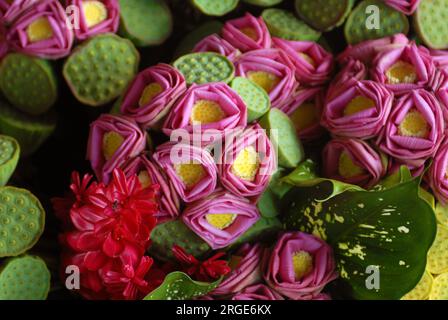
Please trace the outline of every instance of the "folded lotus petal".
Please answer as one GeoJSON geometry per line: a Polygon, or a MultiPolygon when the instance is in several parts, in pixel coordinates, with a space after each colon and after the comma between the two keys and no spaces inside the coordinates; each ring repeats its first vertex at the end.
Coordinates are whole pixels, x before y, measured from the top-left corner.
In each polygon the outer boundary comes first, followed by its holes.
{"type": "Polygon", "coordinates": [[[236,262],[236,265],[229,275],[228,274],[216,289],[211,292],[211,295],[218,296],[223,296],[237,293],[247,287],[260,282],[261,278],[261,272],[260,265],[264,248],[259,244],[251,245],[246,243],[233,255],[231,257],[230,266],[232,262],[236,262]]]}
{"type": "Polygon", "coordinates": [[[319,295],[323,288],[330,282],[337,278],[332,248],[320,238],[301,232],[286,232],[280,236],[272,250],[266,250],[263,259],[263,276],[268,285],[273,289],[284,296],[294,300],[298,300],[311,299],[319,295]]]}
{"type": "Polygon", "coordinates": [[[367,40],[355,45],[350,45],[337,57],[338,63],[344,64],[351,59],[359,60],[366,65],[370,65],[374,58],[378,53],[385,50],[389,50],[395,48],[399,48],[405,46],[409,43],[409,39],[403,34],[397,34],[395,35],[373,40],[367,40]]]}
{"type": "Polygon", "coordinates": [[[321,85],[328,81],[333,70],[334,64],[332,55],[319,45],[317,43],[309,41],[290,41],[279,38],[273,38],[274,47],[281,49],[289,56],[295,67],[295,74],[298,81],[309,86],[316,86],[321,85]]]}
{"type": "Polygon", "coordinates": [[[4,57],[8,52],[9,48],[8,43],[6,39],[6,28],[0,22],[0,59],[4,57]]]}
{"type": "Polygon", "coordinates": [[[153,155],[153,159],[161,168],[170,180],[182,200],[186,202],[192,202],[203,198],[209,195],[216,189],[217,183],[217,168],[213,158],[207,150],[192,145],[184,144],[178,144],[169,142],[159,146],[153,155]]]}
{"type": "Polygon", "coordinates": [[[402,161],[407,161],[426,160],[434,155],[443,138],[445,127],[442,109],[439,102],[433,93],[421,89],[412,91],[395,102],[388,120],[385,126],[377,140],[377,144],[383,152],[402,161]]]}
{"type": "Polygon", "coordinates": [[[412,176],[415,177],[422,175],[425,169],[425,165],[426,161],[424,160],[411,160],[403,161],[392,158],[390,158],[388,162],[388,170],[387,175],[391,175],[399,170],[401,166],[407,166],[410,171],[412,176]]]}
{"type": "Polygon", "coordinates": [[[293,63],[283,50],[277,49],[261,49],[248,52],[240,56],[235,63],[236,71],[236,75],[248,78],[264,88],[269,95],[272,107],[281,109],[288,100],[291,94],[295,91],[299,84],[295,78],[295,68],[293,63]]]}
{"type": "Polygon", "coordinates": [[[273,174],[277,168],[277,161],[274,147],[266,134],[265,130],[258,125],[249,127],[233,139],[226,138],[221,160],[218,167],[221,183],[227,190],[241,197],[258,197],[264,192],[268,185],[273,174]]]}
{"type": "Polygon", "coordinates": [[[444,204],[444,205],[448,203],[448,179],[447,175],[448,161],[448,139],[445,139],[438,150],[430,167],[426,175],[426,179],[437,199],[444,204]]]}
{"type": "Polygon", "coordinates": [[[145,129],[156,126],[162,121],[169,112],[175,102],[186,90],[186,83],[182,74],[176,69],[169,65],[161,63],[148,68],[139,73],[133,81],[124,97],[120,110],[122,114],[126,115],[134,119],[141,126],[145,129]]]}
{"type": "Polygon", "coordinates": [[[242,53],[231,44],[217,34],[213,34],[206,37],[196,44],[192,52],[215,52],[220,54],[226,57],[231,61],[235,61],[237,57],[242,53]]]}
{"type": "Polygon", "coordinates": [[[260,217],[257,207],[248,200],[219,190],[209,196],[191,204],[185,209],[182,215],[183,222],[215,250],[226,247],[231,244],[253,225],[257,222],[260,217]]]}
{"type": "Polygon", "coordinates": [[[156,163],[150,160],[145,155],[141,155],[132,159],[124,166],[123,170],[127,177],[128,176],[137,175],[143,187],[145,187],[148,183],[152,184],[156,184],[160,186],[159,210],[156,215],[159,224],[160,223],[177,218],[180,214],[181,201],[179,196],[171,181],[156,163]]]}
{"type": "Polygon", "coordinates": [[[207,140],[206,136],[207,132],[214,132],[221,136],[223,135],[225,130],[234,129],[240,127],[245,127],[247,122],[247,106],[239,95],[225,83],[207,83],[209,84],[198,85],[194,84],[182,95],[171,109],[163,125],[163,132],[167,135],[176,134],[176,131],[184,133],[206,134],[199,139],[207,140]]]}
{"type": "Polygon", "coordinates": [[[267,286],[263,284],[257,284],[246,288],[232,297],[232,300],[241,300],[245,301],[254,300],[284,300],[284,298],[279,294],[267,286]]]}
{"type": "Polygon", "coordinates": [[[412,15],[417,9],[419,5],[421,0],[384,0],[385,3],[389,6],[407,15],[412,15]]]}
{"type": "Polygon", "coordinates": [[[95,0],[91,1],[77,0],[66,0],[67,6],[75,6],[79,11],[79,25],[75,29],[75,35],[78,40],[84,40],[99,34],[108,33],[117,33],[120,21],[120,9],[118,0],[95,0]],[[98,11],[102,13],[102,15],[96,14],[92,17],[89,17],[89,10],[96,13],[98,11]]]}
{"type": "Polygon", "coordinates": [[[321,293],[319,294],[312,299],[313,300],[324,300],[329,301],[327,300],[332,300],[331,296],[325,293],[321,293]]]}
{"type": "Polygon", "coordinates": [[[448,50],[436,50],[432,49],[428,51],[430,52],[430,53],[436,66],[437,67],[446,72],[448,72],[448,50]]]}
{"type": "Polygon", "coordinates": [[[333,135],[338,136],[351,138],[368,139],[376,137],[383,128],[387,121],[393,104],[394,94],[383,85],[372,81],[365,80],[356,82],[352,85],[342,87],[345,89],[339,95],[326,101],[323,110],[321,124],[330,131],[333,135]]]}
{"type": "Polygon", "coordinates": [[[352,59],[348,59],[342,67],[342,68],[331,82],[328,89],[327,94],[327,99],[337,96],[344,91],[346,86],[350,87],[351,86],[355,85],[356,82],[363,80],[367,80],[368,76],[368,70],[365,64],[359,60],[352,59]]]}
{"type": "Polygon", "coordinates": [[[424,88],[433,89],[431,86],[436,68],[433,60],[428,51],[416,46],[414,43],[405,46],[384,50],[377,55],[373,62],[371,72],[372,80],[384,84],[397,95],[405,94],[413,90],[424,88]]]}
{"type": "Polygon", "coordinates": [[[8,25],[12,23],[16,18],[22,14],[33,5],[39,2],[41,0],[0,0],[0,21],[8,25]]]}
{"type": "Polygon", "coordinates": [[[91,124],[87,150],[87,159],[90,160],[92,168],[99,180],[105,183],[108,183],[115,168],[119,168],[125,164],[129,159],[137,156],[145,149],[147,134],[139,128],[133,119],[123,116],[116,116],[107,114],[103,114],[95,121],[91,124]]]}
{"type": "Polygon", "coordinates": [[[69,55],[74,41],[74,34],[72,28],[67,28],[67,18],[65,10],[58,0],[43,0],[31,7],[12,24],[7,34],[7,40],[12,50],[30,55],[48,59],[57,59],[69,55]]]}
{"type": "Polygon", "coordinates": [[[368,188],[372,187],[378,183],[381,178],[385,175],[387,167],[387,163],[385,163],[385,159],[367,143],[361,140],[355,139],[332,139],[325,147],[323,151],[323,169],[325,177],[334,179],[368,188]]]}
{"type": "Polygon", "coordinates": [[[268,29],[265,23],[261,17],[257,18],[248,13],[243,17],[227,21],[222,30],[222,37],[233,46],[243,52],[245,52],[260,49],[271,48],[271,37],[268,29]]]}

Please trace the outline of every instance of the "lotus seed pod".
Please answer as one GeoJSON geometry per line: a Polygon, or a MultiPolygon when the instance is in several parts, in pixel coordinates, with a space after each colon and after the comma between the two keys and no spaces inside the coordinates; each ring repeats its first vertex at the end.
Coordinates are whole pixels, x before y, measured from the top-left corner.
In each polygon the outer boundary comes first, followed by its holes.
{"type": "Polygon", "coordinates": [[[19,160],[20,152],[20,147],[17,141],[13,138],[8,136],[0,135],[0,187],[6,185],[12,174],[13,174],[19,160]]]}
{"type": "Polygon", "coordinates": [[[64,64],[63,70],[63,74],[74,96],[81,102],[90,106],[100,106],[109,103],[121,95],[135,75],[137,71],[139,63],[139,54],[135,47],[129,40],[121,38],[113,34],[105,34],[94,37],[88,40],[76,48],[64,64]]]}
{"type": "Polygon", "coordinates": [[[35,152],[45,141],[52,134],[56,127],[57,118],[55,113],[51,112],[37,117],[35,116],[30,116],[12,107],[5,102],[0,100],[0,133],[14,137],[19,142],[22,155],[26,156],[35,152]]]}
{"type": "Polygon", "coordinates": [[[281,3],[284,0],[243,0],[243,2],[253,5],[259,6],[262,7],[269,7],[274,6],[281,3]]]}
{"type": "Polygon", "coordinates": [[[300,18],[313,28],[322,31],[329,31],[336,27],[341,26],[351,11],[355,1],[353,0],[295,0],[295,9],[300,18]]]}
{"type": "Polygon", "coordinates": [[[238,6],[239,0],[222,0],[218,1],[212,0],[192,0],[193,5],[203,13],[203,14],[211,16],[222,16],[232,11],[238,6]]]}
{"type": "Polygon", "coordinates": [[[120,20],[120,9],[118,0],[91,0],[87,1],[81,0],[67,0],[67,7],[72,6],[79,8],[79,27],[73,29],[77,40],[85,40],[99,34],[108,33],[116,33],[118,29],[120,20]]]}
{"type": "Polygon", "coordinates": [[[233,62],[240,56],[241,52],[227,41],[216,34],[213,34],[208,36],[203,39],[193,48],[193,52],[215,52],[222,55],[226,57],[233,62]]]}
{"type": "Polygon", "coordinates": [[[448,228],[442,225],[438,224],[436,237],[432,246],[428,252],[427,270],[433,274],[440,274],[448,272],[448,228]]]}
{"type": "Polygon", "coordinates": [[[305,41],[316,41],[321,37],[321,33],[311,28],[306,24],[302,21],[295,17],[291,12],[284,10],[273,8],[269,9],[265,9],[262,14],[262,18],[263,18],[272,36],[278,37],[286,40],[305,41]]]}
{"type": "Polygon", "coordinates": [[[433,285],[429,298],[429,300],[448,300],[448,273],[445,273],[438,276],[434,279],[433,285]]]}
{"type": "Polygon", "coordinates": [[[0,21],[4,22],[7,25],[11,24],[15,19],[29,8],[34,5],[39,1],[37,0],[0,0],[0,21]]]}
{"type": "Polygon", "coordinates": [[[231,88],[237,92],[240,95],[247,107],[248,116],[247,123],[251,123],[261,117],[270,110],[271,104],[270,99],[266,91],[254,82],[248,79],[241,77],[236,77],[231,84],[231,88]]]}
{"type": "Polygon", "coordinates": [[[442,203],[438,202],[435,209],[436,217],[439,223],[444,226],[448,228],[448,208],[446,205],[442,205],[442,203]]]}
{"type": "Polygon", "coordinates": [[[0,62],[0,88],[4,95],[12,105],[23,111],[32,115],[39,115],[45,113],[53,106],[57,99],[57,81],[55,73],[49,62],[41,59],[28,56],[18,53],[10,53],[0,62]]]}
{"type": "Polygon", "coordinates": [[[388,6],[381,0],[363,0],[357,5],[348,18],[344,28],[345,38],[349,44],[356,44],[368,40],[381,38],[399,33],[407,34],[409,30],[409,22],[407,18],[404,14],[393,9],[388,6]],[[379,8],[380,15],[379,17],[378,28],[368,28],[366,22],[369,17],[367,7],[374,6],[379,8]]]}
{"type": "Polygon", "coordinates": [[[33,247],[40,237],[44,229],[45,219],[45,212],[41,204],[37,198],[27,190],[7,186],[0,188],[0,257],[16,256],[21,254],[33,247]]]}
{"type": "Polygon", "coordinates": [[[44,261],[40,257],[26,255],[19,257],[10,259],[4,262],[0,269],[0,300],[46,300],[50,287],[50,281],[51,275],[44,261]]]}
{"type": "Polygon", "coordinates": [[[152,243],[149,249],[150,254],[163,261],[166,261],[174,258],[172,252],[172,248],[175,244],[185,249],[188,253],[198,258],[203,256],[211,251],[210,246],[198,236],[179,219],[160,224],[153,229],[151,236],[152,243]]]}
{"type": "Polygon", "coordinates": [[[285,168],[295,168],[304,158],[304,152],[303,147],[297,136],[295,126],[287,115],[278,109],[272,109],[260,120],[260,124],[267,132],[278,153],[278,165],[285,168]]]}
{"type": "Polygon", "coordinates": [[[183,74],[188,84],[203,84],[213,82],[222,82],[229,83],[234,78],[235,70],[233,63],[228,59],[226,57],[214,52],[203,52],[199,53],[193,53],[185,55],[177,59],[172,65],[183,74]]]}
{"type": "Polygon", "coordinates": [[[121,13],[121,21],[119,34],[133,41],[136,46],[141,47],[158,45],[164,42],[170,35],[172,31],[172,17],[171,12],[164,0],[119,0],[121,13]]]}
{"type": "Polygon", "coordinates": [[[401,300],[426,300],[428,299],[432,289],[433,283],[433,278],[431,274],[427,271],[425,271],[421,279],[415,288],[402,297],[401,300]]]}
{"type": "Polygon", "coordinates": [[[414,26],[419,37],[424,43],[424,44],[433,49],[448,49],[448,32],[445,21],[448,14],[448,4],[446,0],[422,0],[413,18],[414,26]]]}

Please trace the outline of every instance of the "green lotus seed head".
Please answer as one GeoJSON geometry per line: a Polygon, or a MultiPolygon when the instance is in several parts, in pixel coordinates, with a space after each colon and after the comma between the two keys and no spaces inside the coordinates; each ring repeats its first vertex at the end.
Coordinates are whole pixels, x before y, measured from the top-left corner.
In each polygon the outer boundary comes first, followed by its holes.
{"type": "Polygon", "coordinates": [[[298,19],[295,15],[288,11],[274,8],[273,8],[263,10],[262,16],[271,34],[276,37],[282,38],[287,40],[302,41],[316,41],[321,37],[321,33],[311,28],[306,24],[302,21],[298,19]]]}
{"type": "Polygon", "coordinates": [[[238,6],[239,0],[218,0],[220,1],[212,0],[192,0],[192,2],[196,8],[198,8],[203,14],[211,16],[222,16],[232,11],[238,6]]]}
{"type": "Polygon", "coordinates": [[[47,112],[51,106],[53,106],[57,99],[57,82],[55,74],[50,63],[44,60],[27,56],[19,53],[10,53],[0,61],[0,88],[4,95],[12,105],[23,111],[33,115],[38,115],[47,112]]]}
{"type": "Polygon", "coordinates": [[[245,103],[247,107],[248,113],[248,124],[258,119],[268,112],[271,106],[270,99],[266,91],[252,81],[242,77],[237,77],[232,81],[231,86],[241,97],[245,103]]]}
{"type": "Polygon", "coordinates": [[[20,111],[12,107],[5,102],[0,100],[0,133],[13,137],[17,140],[20,146],[21,154],[24,156],[30,155],[36,151],[54,131],[56,127],[57,118],[55,112],[51,111],[45,115],[35,116],[31,116],[20,111]]]}
{"type": "Polygon", "coordinates": [[[354,4],[354,0],[296,0],[295,5],[296,11],[300,18],[306,22],[307,24],[320,31],[329,31],[343,23],[350,12],[354,4]]]}
{"type": "Polygon", "coordinates": [[[19,159],[20,151],[20,147],[17,141],[13,138],[8,136],[0,135],[0,188],[6,184],[13,173],[17,165],[19,159]]]}
{"type": "Polygon", "coordinates": [[[149,249],[151,254],[161,260],[166,261],[174,258],[172,252],[172,248],[175,244],[185,249],[189,253],[198,258],[210,252],[211,250],[210,246],[199,237],[180,220],[174,220],[160,224],[154,229],[151,235],[152,243],[149,249]]]}
{"type": "Polygon", "coordinates": [[[10,259],[3,263],[0,269],[0,300],[46,300],[50,287],[50,273],[45,263],[41,258],[33,256],[24,256],[10,259]]]}
{"type": "Polygon", "coordinates": [[[393,9],[380,0],[362,0],[351,13],[348,18],[344,28],[344,31],[346,39],[349,44],[356,44],[363,41],[381,38],[399,33],[407,34],[409,30],[409,22],[407,18],[404,14],[393,9]],[[370,12],[366,8],[370,6],[375,6],[379,8],[378,25],[374,25],[372,19],[372,26],[369,26],[369,19],[374,18],[370,12]]]}
{"type": "Polygon", "coordinates": [[[139,53],[131,41],[112,34],[102,34],[91,39],[78,46],[64,64],[63,70],[63,74],[74,96],[81,102],[90,106],[100,106],[109,103],[121,95],[137,72],[139,63],[139,53]]]}
{"type": "Polygon", "coordinates": [[[0,188],[0,257],[16,256],[22,254],[32,247],[39,239],[44,229],[45,219],[45,212],[41,204],[37,198],[27,190],[7,186],[0,188]]]}
{"type": "Polygon", "coordinates": [[[278,109],[271,109],[260,121],[260,125],[266,130],[272,142],[277,149],[279,167],[287,168],[295,168],[304,158],[304,152],[302,144],[297,136],[295,126],[287,115],[278,109]]]}
{"type": "Polygon", "coordinates": [[[446,23],[448,15],[448,1],[444,0],[422,0],[413,18],[415,28],[421,40],[429,47],[435,49],[448,49],[448,27],[446,23]]]}
{"type": "Polygon", "coordinates": [[[177,59],[172,65],[179,70],[184,76],[188,84],[201,84],[213,82],[223,82],[228,83],[233,79],[235,71],[233,63],[223,56],[219,54],[211,52],[203,52],[199,53],[193,53],[185,55],[177,59]]]}
{"type": "Polygon", "coordinates": [[[436,277],[433,283],[433,285],[429,298],[429,300],[448,300],[448,273],[444,273],[436,277]]]}
{"type": "Polygon", "coordinates": [[[281,3],[284,0],[243,0],[243,2],[253,5],[259,6],[262,7],[270,7],[281,3]]]}
{"type": "Polygon", "coordinates": [[[130,39],[137,46],[142,47],[162,44],[170,35],[172,31],[172,17],[171,12],[167,4],[162,0],[119,0],[120,8],[120,18],[121,20],[119,33],[124,37],[130,39]]]}
{"type": "Polygon", "coordinates": [[[415,288],[408,293],[404,296],[403,296],[401,300],[424,300],[428,299],[429,296],[432,288],[433,282],[433,278],[431,274],[427,271],[425,271],[421,279],[415,288]]]}
{"type": "Polygon", "coordinates": [[[430,272],[434,274],[440,274],[448,272],[448,228],[443,226],[439,224],[437,229],[437,233],[436,237],[432,246],[428,252],[427,269],[430,272]]]}
{"type": "Polygon", "coordinates": [[[439,202],[438,202],[435,209],[436,218],[440,224],[446,227],[448,227],[448,206],[444,205],[443,205],[439,202]]]}

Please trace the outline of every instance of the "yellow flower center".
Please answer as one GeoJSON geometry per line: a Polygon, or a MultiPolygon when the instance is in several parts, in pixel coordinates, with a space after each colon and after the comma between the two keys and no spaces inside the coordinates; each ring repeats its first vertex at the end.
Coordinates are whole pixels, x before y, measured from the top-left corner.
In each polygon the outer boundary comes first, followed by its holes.
{"type": "Polygon", "coordinates": [[[298,281],[310,273],[313,269],[313,258],[308,252],[302,251],[298,251],[293,254],[292,258],[292,262],[295,276],[295,280],[298,281]]]}
{"type": "Polygon", "coordinates": [[[225,114],[221,107],[217,102],[208,100],[200,100],[193,106],[190,118],[190,123],[193,125],[207,124],[217,122],[221,120],[225,117],[225,114]]]}
{"type": "Polygon", "coordinates": [[[375,106],[375,102],[371,99],[367,98],[363,96],[357,96],[348,103],[344,110],[344,116],[349,116],[368,109],[376,107],[375,106]]]}
{"type": "Polygon", "coordinates": [[[237,215],[233,214],[226,213],[224,214],[207,214],[206,217],[207,222],[211,225],[217,229],[222,230],[223,230],[231,225],[234,221],[237,215]]]}
{"type": "Polygon", "coordinates": [[[273,74],[267,72],[261,71],[249,71],[247,74],[248,79],[254,82],[262,88],[268,93],[270,93],[279,83],[280,82],[280,78],[273,74]]]}
{"type": "Polygon", "coordinates": [[[312,57],[307,54],[303,53],[304,52],[299,52],[299,56],[300,56],[311,65],[314,67],[316,67],[316,64],[312,57]]]}
{"type": "Polygon", "coordinates": [[[260,159],[258,154],[254,147],[250,146],[240,151],[231,167],[231,170],[233,174],[244,180],[250,181],[254,181],[257,173],[260,166],[260,159]]]}
{"type": "Polygon", "coordinates": [[[86,22],[88,28],[94,27],[104,21],[108,18],[108,12],[106,6],[101,2],[99,1],[90,0],[86,1],[82,1],[82,8],[83,12],[86,22]]]}
{"type": "Polygon", "coordinates": [[[392,65],[386,72],[386,76],[389,84],[411,84],[417,82],[417,75],[415,67],[411,64],[403,61],[399,61],[392,65]]]}
{"type": "Polygon", "coordinates": [[[314,103],[306,102],[300,106],[292,113],[290,117],[295,126],[297,131],[301,132],[300,131],[310,127],[318,122],[318,117],[319,117],[317,108],[316,108],[314,103]]]}
{"type": "Polygon", "coordinates": [[[241,32],[250,38],[255,41],[258,40],[258,37],[256,32],[255,29],[254,29],[250,27],[246,27],[239,30],[241,31],[241,32]]]}
{"type": "Polygon", "coordinates": [[[229,258],[228,265],[231,269],[231,270],[235,270],[239,265],[241,262],[243,258],[244,257],[233,255],[229,258]]]}
{"type": "Polygon", "coordinates": [[[358,176],[364,173],[364,169],[360,167],[354,163],[351,157],[348,153],[344,151],[344,152],[341,153],[339,160],[339,173],[342,177],[347,178],[351,178],[357,176],[358,176]]]}
{"type": "Polygon", "coordinates": [[[102,151],[105,159],[108,160],[112,158],[112,157],[124,142],[124,137],[118,133],[111,131],[106,133],[103,136],[102,147],[102,151]]]}
{"type": "Polygon", "coordinates": [[[201,164],[195,163],[186,163],[184,164],[176,164],[174,167],[177,174],[180,178],[187,188],[189,188],[193,187],[199,182],[206,176],[206,172],[201,164]]]}
{"type": "Polygon", "coordinates": [[[149,171],[143,170],[138,174],[138,179],[143,189],[147,188],[148,187],[152,184],[152,181],[150,176],[148,172],[149,171]]]}
{"type": "Polygon", "coordinates": [[[402,136],[415,137],[422,138],[426,138],[429,133],[429,129],[428,124],[425,119],[420,112],[415,109],[411,109],[407,114],[399,126],[399,134],[402,136]]]}
{"type": "Polygon", "coordinates": [[[143,107],[149,104],[156,96],[160,94],[163,90],[162,86],[156,82],[153,82],[146,86],[143,91],[139,101],[139,107],[143,107]]]}
{"type": "Polygon", "coordinates": [[[34,21],[28,26],[26,31],[27,33],[28,40],[32,43],[50,39],[53,37],[54,33],[49,21],[48,18],[44,17],[40,17],[34,21]]]}

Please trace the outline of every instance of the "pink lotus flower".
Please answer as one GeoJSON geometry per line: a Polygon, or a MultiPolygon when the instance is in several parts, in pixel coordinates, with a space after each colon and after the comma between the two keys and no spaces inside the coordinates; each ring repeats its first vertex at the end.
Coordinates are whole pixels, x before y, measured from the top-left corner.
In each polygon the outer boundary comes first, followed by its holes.
{"type": "Polygon", "coordinates": [[[439,201],[443,203],[444,205],[448,203],[448,179],[447,175],[448,161],[448,139],[445,139],[438,150],[436,154],[429,170],[427,174],[427,180],[433,192],[439,201]]]}
{"type": "Polygon", "coordinates": [[[108,33],[116,33],[118,29],[120,21],[120,9],[118,0],[97,0],[93,1],[77,0],[67,0],[67,6],[76,6],[79,10],[80,14],[79,19],[79,28],[75,28],[75,35],[78,40],[84,40],[99,34],[108,33]]]}
{"type": "Polygon", "coordinates": [[[228,274],[216,289],[211,292],[211,295],[221,296],[226,295],[234,294],[253,284],[260,282],[261,278],[261,272],[260,265],[263,251],[263,247],[259,244],[251,245],[246,243],[234,254],[231,256],[229,265],[234,267],[230,274],[228,274]]]}
{"type": "Polygon", "coordinates": [[[144,128],[150,128],[159,124],[169,112],[171,108],[176,101],[186,90],[186,83],[182,74],[176,69],[166,64],[158,64],[144,70],[138,74],[130,86],[125,96],[120,109],[122,113],[132,118],[144,128]]]}
{"type": "Polygon", "coordinates": [[[246,126],[247,118],[247,106],[239,95],[225,83],[209,83],[201,85],[193,84],[178,100],[171,110],[163,126],[163,132],[167,135],[171,135],[176,129],[183,129],[189,133],[198,132],[203,132],[209,130],[220,132],[224,132],[224,130],[237,128],[246,126]]]}
{"type": "Polygon", "coordinates": [[[5,38],[6,34],[6,30],[4,26],[0,22],[0,59],[4,57],[8,52],[9,48],[8,44],[5,38]]]}
{"type": "Polygon", "coordinates": [[[337,60],[342,64],[344,64],[351,59],[358,60],[366,65],[370,65],[373,60],[378,53],[385,50],[389,50],[395,48],[400,48],[405,46],[409,43],[409,39],[403,34],[398,34],[391,36],[373,40],[367,40],[355,45],[350,45],[338,56],[337,60]]]}
{"type": "Polygon", "coordinates": [[[327,99],[332,99],[330,98],[336,97],[344,91],[346,87],[350,87],[355,85],[359,81],[363,80],[367,80],[368,76],[368,71],[366,65],[362,62],[358,60],[352,59],[348,59],[345,63],[342,68],[339,72],[331,82],[328,89],[327,94],[327,99]]]}
{"type": "Polygon", "coordinates": [[[227,41],[216,34],[213,34],[206,37],[198,43],[196,45],[193,50],[193,52],[215,52],[220,54],[226,57],[231,61],[235,61],[237,57],[242,53],[227,41]]]}
{"type": "Polygon", "coordinates": [[[443,114],[439,102],[433,94],[424,90],[415,90],[396,101],[394,105],[390,116],[383,131],[376,141],[381,150],[393,157],[405,162],[420,160],[423,161],[434,155],[442,140],[445,128],[443,114]]]}
{"type": "Polygon", "coordinates": [[[384,0],[385,3],[389,6],[407,15],[412,15],[417,9],[419,5],[421,0],[384,0]]]}
{"type": "Polygon", "coordinates": [[[180,210],[181,202],[178,194],[171,181],[167,177],[158,165],[151,161],[144,155],[141,155],[132,159],[124,166],[123,170],[127,177],[137,175],[141,184],[145,188],[150,185],[155,184],[160,185],[160,190],[159,209],[156,215],[158,223],[177,218],[180,214],[180,210]]]}
{"type": "Polygon", "coordinates": [[[64,9],[58,0],[43,0],[33,6],[17,19],[10,28],[7,35],[7,40],[13,50],[22,53],[48,59],[57,59],[69,55],[74,39],[73,30],[67,27],[67,17],[64,9]]]}
{"type": "Polygon", "coordinates": [[[264,130],[258,124],[247,129],[233,139],[226,139],[226,143],[220,163],[218,166],[221,183],[227,190],[242,197],[257,197],[263,193],[269,184],[272,175],[277,168],[276,154],[274,148],[264,130]]]}
{"type": "Polygon", "coordinates": [[[425,170],[425,163],[427,163],[423,160],[418,160],[412,161],[410,160],[406,161],[401,161],[397,159],[391,158],[390,158],[388,162],[388,168],[387,175],[391,175],[395,173],[399,170],[401,166],[407,166],[412,176],[415,177],[422,175],[425,170]]]}
{"type": "Polygon", "coordinates": [[[95,121],[90,126],[90,131],[87,150],[87,159],[90,160],[92,168],[99,180],[105,183],[109,181],[111,174],[115,168],[120,168],[128,160],[140,154],[145,149],[147,136],[145,132],[140,129],[133,119],[122,116],[116,116],[107,114],[103,114],[95,121]]]}
{"type": "Polygon", "coordinates": [[[432,58],[427,51],[422,49],[412,43],[408,45],[383,51],[377,55],[373,63],[372,72],[372,80],[376,81],[385,85],[396,94],[404,94],[416,89],[427,88],[431,88],[435,71],[435,66],[432,58]]]}
{"type": "Polygon", "coordinates": [[[265,23],[261,17],[257,18],[248,13],[244,17],[227,21],[222,30],[222,36],[227,41],[242,52],[245,52],[260,49],[271,48],[271,36],[265,23]]]}
{"type": "Polygon", "coordinates": [[[325,293],[321,293],[319,294],[312,299],[312,300],[319,301],[327,301],[332,300],[331,296],[325,293]]]}
{"type": "Polygon", "coordinates": [[[282,50],[276,49],[262,49],[248,52],[239,57],[235,64],[236,68],[236,75],[248,78],[258,84],[268,93],[271,100],[272,107],[281,109],[288,100],[291,95],[299,85],[295,78],[295,69],[294,65],[287,55],[282,50]]]}
{"type": "Polygon", "coordinates": [[[22,14],[33,5],[39,2],[41,0],[0,0],[0,21],[6,24],[11,24],[18,16],[22,14]]]}
{"type": "Polygon", "coordinates": [[[327,284],[337,278],[337,274],[335,270],[335,264],[331,247],[321,239],[311,235],[301,232],[285,232],[278,240],[272,251],[266,251],[263,260],[264,279],[270,287],[284,296],[294,300],[310,300],[317,296],[327,284]]]}
{"type": "Polygon", "coordinates": [[[270,288],[263,284],[257,284],[246,288],[239,293],[233,296],[232,300],[241,300],[245,301],[256,300],[285,300],[282,296],[270,288]]]}
{"type": "Polygon", "coordinates": [[[182,214],[182,219],[186,225],[211,246],[214,250],[225,247],[231,244],[253,225],[257,222],[260,217],[257,207],[248,200],[222,191],[218,191],[208,197],[200,200],[189,205],[182,214]]]}
{"type": "Polygon", "coordinates": [[[333,62],[333,56],[320,46],[314,42],[308,41],[290,41],[279,38],[273,38],[273,40],[275,47],[283,50],[289,56],[295,67],[295,74],[298,81],[307,86],[318,86],[323,84],[329,80],[334,65],[333,62]]]}
{"type": "Polygon", "coordinates": [[[157,148],[153,156],[154,161],[161,167],[171,181],[182,200],[186,202],[192,202],[203,198],[211,194],[215,189],[217,185],[217,168],[213,158],[207,150],[194,146],[186,144],[178,144],[169,142],[161,145],[157,148]]]}
{"type": "Polygon", "coordinates": [[[307,143],[311,142],[321,137],[326,132],[320,124],[320,120],[323,106],[323,102],[325,93],[323,88],[319,87],[311,88],[307,88],[299,87],[290,97],[290,99],[286,105],[282,108],[282,111],[289,115],[296,128],[298,135],[302,142],[307,143]]]}
{"type": "Polygon", "coordinates": [[[377,136],[385,124],[391,111],[394,95],[383,85],[370,81],[358,81],[354,85],[344,86],[342,92],[325,103],[321,124],[329,130],[335,136],[364,139],[368,139],[377,136]]]}
{"type": "Polygon", "coordinates": [[[355,139],[333,139],[325,147],[323,151],[323,169],[325,177],[334,179],[368,188],[375,186],[386,173],[387,165],[384,158],[364,141],[355,139]]]}
{"type": "Polygon", "coordinates": [[[446,72],[448,72],[448,50],[436,50],[432,49],[429,51],[432,57],[437,68],[438,68],[446,72]]]}

